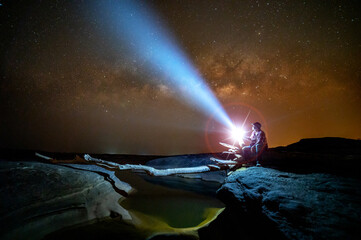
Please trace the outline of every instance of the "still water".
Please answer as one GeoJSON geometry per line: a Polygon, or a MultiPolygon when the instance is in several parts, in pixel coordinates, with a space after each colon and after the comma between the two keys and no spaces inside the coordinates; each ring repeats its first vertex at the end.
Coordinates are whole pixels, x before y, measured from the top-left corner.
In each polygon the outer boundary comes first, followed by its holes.
{"type": "Polygon", "coordinates": [[[206,225],[213,220],[223,211],[224,205],[216,198],[215,193],[221,184],[214,182],[207,182],[197,179],[189,179],[172,176],[162,177],[152,177],[144,174],[136,173],[129,171],[119,171],[115,174],[120,180],[129,183],[135,190],[125,199],[118,203],[130,212],[136,223],[135,225],[127,223],[118,218],[110,219],[106,219],[88,224],[68,228],[48,235],[45,239],[72,239],[76,238],[97,239],[101,238],[126,239],[140,240],[159,233],[175,233],[196,234],[197,229],[206,225]]]}

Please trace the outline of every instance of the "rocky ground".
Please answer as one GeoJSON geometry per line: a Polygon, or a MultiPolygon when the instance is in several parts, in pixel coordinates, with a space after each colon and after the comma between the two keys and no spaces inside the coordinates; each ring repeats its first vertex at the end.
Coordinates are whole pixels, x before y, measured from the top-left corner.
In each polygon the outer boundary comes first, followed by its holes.
{"type": "Polygon", "coordinates": [[[360,172],[361,162],[361,140],[356,140],[333,138],[323,139],[306,139],[290,146],[270,150],[263,156],[262,163],[263,167],[253,167],[236,171],[227,178],[221,188],[217,192],[217,196],[227,205],[226,210],[206,229],[201,230],[200,235],[201,239],[232,239],[236,236],[241,236],[245,239],[259,239],[264,237],[282,239],[360,239],[361,235],[361,184],[360,172]]]}
{"type": "Polygon", "coordinates": [[[285,238],[292,239],[347,239],[360,237],[361,232],[359,228],[361,224],[361,180],[356,178],[338,177],[334,175],[320,173],[306,174],[299,174],[282,172],[274,169],[253,167],[242,171],[237,171],[227,178],[226,182],[218,191],[218,196],[227,206],[228,210],[237,212],[241,215],[253,216],[249,219],[254,219],[254,216],[262,216],[258,219],[264,219],[263,223],[255,219],[254,225],[263,230],[263,224],[274,225],[285,238]]]}
{"type": "MultiPolygon", "coordinates": [[[[209,225],[198,230],[199,239],[264,239],[265,237],[275,239],[359,239],[361,235],[361,177],[360,173],[361,163],[361,141],[338,138],[324,138],[322,139],[305,139],[289,146],[271,149],[264,153],[261,161],[262,167],[251,167],[239,169],[227,177],[225,171],[181,175],[159,178],[143,176],[147,181],[210,195],[218,188],[217,197],[225,203],[226,209],[209,225]],[[214,188],[202,190],[203,184],[191,185],[187,179],[200,179],[214,183],[214,188]]],[[[0,239],[40,239],[49,233],[65,227],[87,222],[96,219],[118,217],[131,222],[131,215],[119,205],[118,201],[123,199],[133,190],[130,185],[119,180],[114,173],[96,165],[72,164],[66,166],[37,162],[27,152],[7,152],[1,156],[0,167],[0,239]]],[[[112,156],[98,155],[97,157],[121,163],[128,163],[133,160],[157,168],[191,167],[211,164],[210,154],[164,157],[149,156],[138,159],[134,156],[118,156],[116,161],[112,156]]],[[[157,235],[156,239],[174,239],[175,236],[157,235]]],[[[71,159],[75,156],[70,154],[59,157],[65,159],[71,159]]],[[[177,236],[177,239],[186,239],[191,236],[177,236]]]]}
{"type": "Polygon", "coordinates": [[[48,164],[36,162],[18,162],[0,161],[0,201],[1,205],[0,210],[0,224],[1,228],[0,239],[40,239],[49,233],[65,227],[107,217],[116,217],[120,216],[126,220],[130,220],[131,218],[127,211],[118,204],[118,200],[124,197],[132,189],[129,185],[116,180],[103,169],[101,169],[96,166],[85,166],[89,169],[83,170],[78,170],[76,164],[73,167],[48,164]]]}

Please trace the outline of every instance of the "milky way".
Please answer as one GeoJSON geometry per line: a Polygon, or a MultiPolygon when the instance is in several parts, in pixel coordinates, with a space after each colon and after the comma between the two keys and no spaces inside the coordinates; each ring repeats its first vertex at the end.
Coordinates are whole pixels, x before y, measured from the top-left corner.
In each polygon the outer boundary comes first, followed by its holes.
{"type": "MultiPolygon", "coordinates": [[[[174,154],[208,152],[205,137],[206,126],[211,116],[207,116],[181,101],[177,94],[157,72],[145,72],[145,62],[130,56],[121,40],[113,33],[117,28],[104,20],[107,13],[94,6],[101,3],[94,1],[60,1],[0,1],[0,38],[1,110],[0,147],[23,148],[33,148],[54,151],[71,151],[148,154],[174,154]]],[[[149,6],[158,14],[159,20],[174,36],[230,115],[241,119],[249,109],[253,109],[248,122],[260,121],[264,124],[270,146],[287,145],[302,138],[331,136],[353,138],[360,138],[361,106],[360,102],[361,77],[360,4],[356,1],[149,1],[149,6]]]]}

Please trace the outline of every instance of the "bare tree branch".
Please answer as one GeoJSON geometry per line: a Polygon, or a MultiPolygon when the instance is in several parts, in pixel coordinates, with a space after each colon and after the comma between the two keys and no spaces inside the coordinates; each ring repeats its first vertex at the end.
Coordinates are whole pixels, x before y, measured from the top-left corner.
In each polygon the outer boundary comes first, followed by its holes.
{"type": "Polygon", "coordinates": [[[155,168],[143,165],[124,164],[120,164],[99,159],[91,157],[89,154],[85,154],[83,159],[76,155],[76,158],[72,160],[58,160],[36,153],[36,156],[40,157],[49,161],[52,163],[72,164],[76,163],[85,164],[95,164],[101,167],[104,167],[116,170],[129,170],[142,171],[152,176],[167,176],[177,174],[182,174],[199,173],[213,171],[225,170],[230,168],[229,163],[233,165],[237,163],[234,161],[227,161],[217,162],[222,164],[220,165],[207,165],[194,167],[184,168],[159,169],[155,169],[155,168]]]}

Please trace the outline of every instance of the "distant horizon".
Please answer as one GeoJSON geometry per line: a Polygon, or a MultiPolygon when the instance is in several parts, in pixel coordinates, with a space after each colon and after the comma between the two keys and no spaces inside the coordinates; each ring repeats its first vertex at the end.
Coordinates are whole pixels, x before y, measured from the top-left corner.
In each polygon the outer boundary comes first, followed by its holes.
{"type": "MultiPolygon", "coordinates": [[[[191,155],[206,154],[217,154],[222,152],[223,151],[211,152],[187,153],[165,154],[148,154],[126,153],[117,153],[97,152],[93,152],[71,151],[53,151],[40,149],[26,148],[16,148],[4,147],[0,146],[0,151],[8,150],[11,151],[23,151],[42,152],[49,153],[70,154],[87,154],[92,155],[90,154],[103,155],[123,155],[144,156],[150,156],[148,157],[155,156],[165,157],[168,156],[191,155]]],[[[298,141],[285,145],[269,147],[269,148],[273,148],[286,147],[299,142],[302,140],[311,139],[345,139],[350,140],[361,141],[361,138],[356,138],[332,137],[320,137],[316,138],[303,138],[298,140],[298,141]]],[[[222,151],[226,150],[223,146],[224,150],[222,151]]]]}

